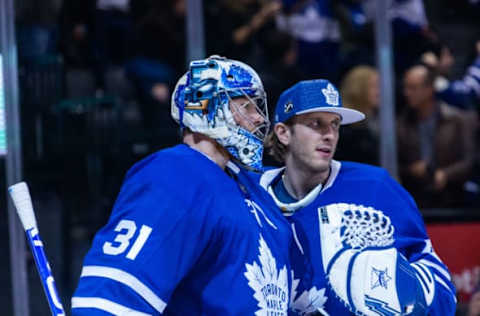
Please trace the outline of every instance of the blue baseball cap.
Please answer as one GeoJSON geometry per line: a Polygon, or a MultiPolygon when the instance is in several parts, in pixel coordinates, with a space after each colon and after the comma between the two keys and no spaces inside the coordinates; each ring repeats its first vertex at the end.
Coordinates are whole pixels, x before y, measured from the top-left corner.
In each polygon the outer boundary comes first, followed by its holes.
{"type": "Polygon", "coordinates": [[[274,123],[284,122],[295,115],[313,112],[328,112],[340,115],[342,125],[354,123],[363,120],[366,116],[361,112],[356,110],[343,107],[340,95],[336,87],[327,80],[321,79],[315,80],[307,80],[299,82],[283,92],[280,96],[276,106],[275,112],[274,123]]]}

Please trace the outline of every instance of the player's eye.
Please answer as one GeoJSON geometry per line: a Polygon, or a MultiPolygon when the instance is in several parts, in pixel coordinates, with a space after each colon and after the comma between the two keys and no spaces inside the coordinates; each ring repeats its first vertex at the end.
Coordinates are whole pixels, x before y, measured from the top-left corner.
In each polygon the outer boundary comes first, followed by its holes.
{"type": "Polygon", "coordinates": [[[321,128],[322,124],[323,125],[321,121],[317,119],[313,119],[313,120],[308,121],[306,125],[311,128],[313,129],[317,129],[321,128]]]}
{"type": "Polygon", "coordinates": [[[340,126],[340,121],[338,120],[334,120],[331,124],[331,125],[334,130],[338,130],[340,126]]]}
{"type": "Polygon", "coordinates": [[[256,106],[251,102],[250,101],[246,102],[242,105],[246,110],[251,111],[256,110],[256,106]]]}
{"type": "Polygon", "coordinates": [[[324,132],[330,127],[333,131],[338,131],[340,126],[340,120],[334,120],[330,122],[326,122],[321,120],[322,119],[312,119],[306,123],[306,127],[307,126],[315,130],[321,131],[324,132]]]}

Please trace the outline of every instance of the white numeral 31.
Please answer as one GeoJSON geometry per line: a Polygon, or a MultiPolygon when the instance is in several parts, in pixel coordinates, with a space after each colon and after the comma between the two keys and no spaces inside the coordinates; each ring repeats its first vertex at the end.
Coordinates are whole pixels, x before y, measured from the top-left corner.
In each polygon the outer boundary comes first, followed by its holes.
{"type": "MultiPolygon", "coordinates": [[[[103,253],[110,255],[117,255],[121,254],[126,251],[130,244],[130,241],[135,234],[137,227],[134,221],[128,220],[121,220],[118,224],[115,229],[116,232],[120,232],[115,236],[114,242],[118,244],[116,246],[110,242],[105,242],[103,246],[103,253]]],[[[134,260],[138,254],[148,238],[152,230],[152,228],[146,225],[142,225],[139,233],[137,238],[136,238],[126,256],[129,259],[134,260]]]]}

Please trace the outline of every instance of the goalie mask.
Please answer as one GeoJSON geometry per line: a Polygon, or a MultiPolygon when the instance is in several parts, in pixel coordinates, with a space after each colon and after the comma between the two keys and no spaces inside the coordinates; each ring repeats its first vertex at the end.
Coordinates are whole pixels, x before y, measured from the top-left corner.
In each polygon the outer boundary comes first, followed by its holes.
{"type": "Polygon", "coordinates": [[[257,73],[249,66],[241,62],[216,56],[212,56],[206,59],[191,62],[189,71],[179,79],[172,95],[171,106],[171,114],[174,120],[183,128],[187,127],[192,131],[206,135],[214,139],[221,145],[236,159],[244,165],[257,169],[262,169],[263,142],[269,127],[268,113],[263,85],[257,73]]]}

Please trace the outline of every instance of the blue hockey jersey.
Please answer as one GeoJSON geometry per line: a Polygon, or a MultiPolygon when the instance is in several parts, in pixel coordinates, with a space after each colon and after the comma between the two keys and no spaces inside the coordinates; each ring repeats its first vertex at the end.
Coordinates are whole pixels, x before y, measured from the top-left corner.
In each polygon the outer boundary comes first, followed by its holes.
{"type": "Polygon", "coordinates": [[[480,98],[480,57],[477,57],[467,70],[463,78],[458,80],[450,81],[442,77],[437,78],[435,81],[435,87],[437,95],[440,99],[451,105],[464,109],[475,109],[480,98]]]}
{"type": "Polygon", "coordinates": [[[72,315],[230,315],[287,315],[291,280],[288,252],[292,236],[288,222],[274,207],[269,196],[248,172],[229,162],[230,176],[203,154],[185,145],[179,145],[151,155],[132,167],[127,174],[108,223],[96,234],[91,247],[85,258],[79,283],[72,299],[72,315]]]}
{"type": "MultiPolygon", "coordinates": [[[[332,206],[347,207],[368,210],[379,210],[389,217],[394,228],[394,247],[407,258],[410,263],[420,263],[430,269],[435,279],[435,294],[432,302],[428,308],[429,315],[454,315],[456,302],[455,291],[447,268],[433,250],[431,242],[425,231],[423,220],[412,198],[397,182],[392,179],[384,169],[357,163],[332,161],[332,168],[329,178],[323,187],[319,185],[300,201],[286,204],[276,198],[273,189],[275,183],[281,179],[283,168],[267,170],[259,180],[262,186],[269,191],[290,221],[297,246],[292,249],[292,265],[294,272],[292,295],[292,309],[301,315],[316,311],[322,311],[324,315],[351,315],[351,313],[327,285],[327,279],[324,271],[320,237],[320,222],[324,219],[321,210],[332,206]]],[[[390,277],[385,273],[385,283],[390,277]]],[[[377,280],[371,287],[379,285],[377,280]]]]}

